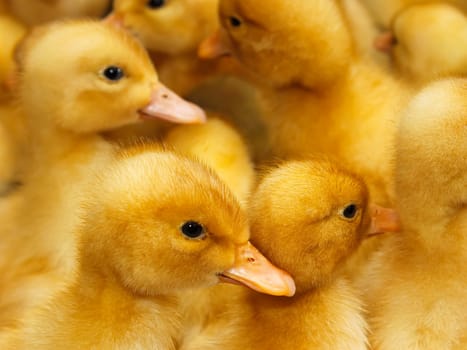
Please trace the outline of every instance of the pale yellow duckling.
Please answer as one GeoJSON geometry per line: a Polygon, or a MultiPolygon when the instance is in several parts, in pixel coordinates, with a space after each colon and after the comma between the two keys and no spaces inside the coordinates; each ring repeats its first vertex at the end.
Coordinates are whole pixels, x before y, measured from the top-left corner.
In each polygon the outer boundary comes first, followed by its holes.
{"type": "Polygon", "coordinates": [[[159,83],[153,66],[143,47],[132,37],[124,31],[99,22],[83,21],[67,21],[38,28],[26,39],[19,52],[20,78],[18,87],[20,108],[26,120],[29,131],[28,144],[31,155],[21,162],[23,187],[13,195],[2,199],[1,207],[2,219],[0,225],[0,268],[1,272],[0,295],[0,309],[13,304],[15,309],[0,313],[0,324],[9,322],[17,317],[29,303],[41,302],[40,290],[43,286],[46,296],[51,283],[42,277],[36,278],[37,270],[41,271],[40,277],[50,272],[50,280],[61,280],[73,264],[74,243],[70,233],[78,219],[76,214],[80,206],[83,186],[89,179],[87,174],[107,161],[113,146],[99,134],[103,131],[126,124],[136,123],[145,118],[161,118],[182,122],[199,122],[204,120],[204,113],[200,108],[183,100],[159,83]]]}
{"type": "Polygon", "coordinates": [[[364,275],[363,292],[368,302],[372,347],[379,350],[394,349],[421,350],[426,349],[442,349],[459,350],[467,348],[467,257],[467,80],[463,78],[436,82],[422,90],[413,100],[403,115],[397,140],[396,173],[396,187],[397,201],[403,228],[403,233],[391,237],[369,266],[369,273],[364,275]]]}
{"type": "Polygon", "coordinates": [[[394,16],[391,25],[391,30],[378,37],[374,44],[380,49],[386,51],[391,55],[395,69],[410,82],[422,83],[445,76],[467,76],[467,12],[464,13],[456,7],[443,2],[428,2],[409,6],[394,16]]]}
{"type": "MultiPolygon", "coordinates": [[[[244,291],[243,300],[227,301],[228,308],[235,310],[230,312],[232,326],[236,330],[233,335],[226,335],[229,330],[217,329],[215,333],[210,327],[190,344],[184,345],[183,349],[246,349],[250,350],[309,349],[367,349],[367,327],[363,315],[363,306],[358,294],[343,275],[342,268],[348,258],[356,249],[365,236],[398,228],[393,211],[369,205],[366,186],[359,177],[327,160],[311,160],[288,162],[269,172],[261,182],[251,201],[251,240],[263,250],[264,254],[276,264],[291,273],[297,286],[296,294],[289,298],[274,298],[244,291]],[[215,334],[221,334],[220,339],[216,339],[215,334]],[[209,347],[215,343],[218,347],[209,347]]],[[[217,314],[213,316],[211,328],[220,322],[229,322],[217,314]]]]}
{"type": "MultiPolygon", "coordinates": [[[[61,22],[40,27],[32,32],[23,43],[18,53],[19,84],[16,89],[19,108],[31,133],[28,143],[33,145],[35,161],[33,166],[30,158],[23,162],[23,173],[29,173],[30,168],[37,166],[47,168],[55,157],[62,159],[60,154],[67,153],[67,147],[75,148],[77,139],[97,141],[96,133],[117,128],[123,125],[139,123],[146,119],[164,119],[173,122],[189,123],[205,121],[204,112],[196,106],[182,100],[158,82],[157,74],[144,48],[126,32],[103,23],[87,21],[61,22]]],[[[13,112],[1,117],[18,120],[17,113],[13,112]]]]}
{"type": "Polygon", "coordinates": [[[283,0],[266,1],[252,0],[221,0],[219,13],[223,27],[221,33],[205,41],[200,48],[200,56],[209,57],[224,53],[226,47],[248,69],[256,74],[262,84],[261,89],[264,105],[264,119],[268,126],[275,155],[291,158],[317,152],[334,155],[351,164],[356,171],[364,176],[370,187],[372,197],[381,203],[388,202],[391,180],[391,148],[396,121],[396,112],[405,95],[402,87],[387,74],[376,66],[361,60],[353,50],[353,42],[340,7],[334,1],[322,0],[296,0],[293,5],[283,0]]]}
{"type": "Polygon", "coordinates": [[[273,266],[249,243],[249,229],[246,217],[234,197],[214,173],[198,163],[175,154],[148,147],[140,147],[118,156],[110,162],[108,169],[101,170],[98,175],[89,175],[95,179],[83,203],[82,220],[74,233],[78,238],[78,264],[72,281],[53,297],[51,302],[25,321],[25,328],[18,331],[16,340],[2,349],[64,349],[176,349],[179,336],[181,316],[177,308],[188,289],[213,285],[221,279],[238,281],[260,291],[281,295],[293,294],[294,284],[289,275],[273,266]]]}
{"type": "Polygon", "coordinates": [[[111,4],[111,0],[4,0],[6,5],[11,13],[28,26],[35,26],[50,21],[68,18],[91,17],[102,17],[108,11],[111,4]]]}
{"type": "Polygon", "coordinates": [[[463,0],[444,0],[440,1],[420,0],[360,0],[364,4],[365,4],[372,14],[377,22],[384,28],[389,28],[391,22],[398,12],[403,10],[406,7],[411,5],[432,2],[441,2],[454,5],[467,12],[467,3],[463,0]]]}

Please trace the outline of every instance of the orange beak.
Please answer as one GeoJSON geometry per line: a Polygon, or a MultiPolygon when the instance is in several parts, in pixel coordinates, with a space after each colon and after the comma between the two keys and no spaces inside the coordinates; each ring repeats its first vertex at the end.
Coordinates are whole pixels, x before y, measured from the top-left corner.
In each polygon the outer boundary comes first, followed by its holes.
{"type": "Polygon", "coordinates": [[[235,258],[234,266],[220,274],[220,281],[237,284],[242,284],[256,291],[267,294],[278,296],[294,296],[296,288],[293,278],[286,272],[276,267],[270,262],[249,242],[242,246],[238,247],[235,258]]]}
{"type": "Polygon", "coordinates": [[[401,224],[399,216],[397,212],[393,209],[386,208],[376,205],[370,205],[371,217],[371,222],[369,231],[367,236],[371,236],[381,234],[387,232],[397,232],[401,230],[401,224]]]}
{"type": "Polygon", "coordinates": [[[202,123],[206,121],[206,114],[201,108],[194,104],[183,99],[163,85],[162,84],[158,84],[157,88],[153,91],[150,103],[145,107],[139,111],[142,119],[152,119],[157,118],[176,123],[187,124],[202,123]]]}
{"type": "Polygon", "coordinates": [[[202,41],[198,48],[198,57],[204,59],[212,59],[224,56],[231,54],[229,46],[223,38],[222,34],[220,30],[217,30],[214,34],[202,41]]]}
{"type": "Polygon", "coordinates": [[[374,47],[379,50],[388,54],[391,50],[396,41],[394,36],[392,32],[388,31],[381,34],[375,38],[374,43],[374,47]]]}

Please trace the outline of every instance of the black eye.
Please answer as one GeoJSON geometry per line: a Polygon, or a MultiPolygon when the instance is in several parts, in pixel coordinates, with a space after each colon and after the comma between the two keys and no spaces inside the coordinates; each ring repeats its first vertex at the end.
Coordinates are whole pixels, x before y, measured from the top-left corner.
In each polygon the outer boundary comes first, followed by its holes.
{"type": "Polygon", "coordinates": [[[342,214],[345,218],[350,219],[354,218],[357,212],[357,207],[355,204],[351,204],[344,208],[342,214]]]}
{"type": "Polygon", "coordinates": [[[181,230],[184,235],[189,238],[199,238],[204,235],[205,232],[204,227],[200,224],[194,221],[188,221],[182,225],[181,230]]]}
{"type": "Polygon", "coordinates": [[[165,0],[150,0],[147,2],[147,6],[150,8],[154,9],[159,8],[165,5],[165,0]]]}
{"type": "Polygon", "coordinates": [[[237,27],[241,26],[242,22],[240,19],[234,16],[230,16],[232,17],[229,17],[229,21],[232,27],[237,27]]]}
{"type": "Polygon", "coordinates": [[[109,80],[113,81],[117,81],[123,78],[124,76],[124,72],[120,67],[114,66],[110,66],[106,68],[105,68],[102,74],[103,74],[103,76],[109,80]]]}

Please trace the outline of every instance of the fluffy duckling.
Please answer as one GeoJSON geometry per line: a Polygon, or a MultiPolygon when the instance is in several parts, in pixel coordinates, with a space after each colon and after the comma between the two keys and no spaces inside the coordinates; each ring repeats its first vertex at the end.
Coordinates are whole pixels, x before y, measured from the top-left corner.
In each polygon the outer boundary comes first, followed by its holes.
{"type": "Polygon", "coordinates": [[[391,25],[391,31],[380,35],[374,43],[378,48],[391,54],[395,68],[410,81],[421,83],[443,76],[467,76],[467,15],[456,7],[442,2],[430,2],[409,6],[397,14],[393,19],[391,25]]]}
{"type": "Polygon", "coordinates": [[[141,39],[144,45],[152,54],[160,75],[161,81],[175,91],[184,96],[203,81],[221,72],[228,72],[232,67],[232,61],[227,58],[215,63],[199,60],[196,53],[198,44],[218,27],[217,6],[219,0],[199,0],[195,1],[177,0],[115,0],[113,8],[113,18],[141,39]]]}
{"type": "MultiPolygon", "coordinates": [[[[417,0],[361,0],[364,5],[368,8],[376,20],[381,26],[385,28],[389,28],[392,20],[396,16],[398,12],[411,5],[425,3],[435,1],[417,0]]],[[[442,0],[437,2],[449,3],[458,7],[464,11],[467,11],[467,3],[463,0],[442,0]]]]}
{"type": "Polygon", "coordinates": [[[102,17],[111,6],[111,0],[53,0],[4,0],[6,5],[11,13],[28,26],[34,26],[55,20],[68,18],[89,17],[102,17]]]}
{"type": "Polygon", "coordinates": [[[221,0],[219,12],[223,28],[220,33],[206,40],[201,46],[199,52],[202,57],[212,57],[224,52],[226,48],[263,82],[262,90],[265,120],[269,130],[275,155],[288,158],[306,155],[312,152],[332,154],[353,165],[355,170],[364,174],[375,200],[385,203],[389,191],[391,170],[390,163],[396,111],[404,94],[400,85],[378,67],[360,60],[353,50],[353,42],[340,8],[335,1],[321,0],[298,0],[292,5],[286,1],[221,0]]]}
{"type": "Polygon", "coordinates": [[[2,219],[0,227],[0,267],[2,278],[0,285],[0,310],[5,304],[17,306],[17,313],[10,310],[0,314],[0,323],[13,319],[30,303],[40,301],[39,285],[43,284],[46,295],[50,282],[34,281],[38,270],[62,280],[73,262],[74,241],[69,235],[77,220],[76,213],[83,195],[82,187],[88,180],[87,174],[107,161],[113,146],[101,136],[100,132],[125,124],[136,123],[142,119],[159,117],[182,122],[198,122],[204,120],[204,113],[196,106],[183,100],[159,83],[153,66],[143,47],[124,31],[99,22],[83,21],[68,21],[39,28],[24,42],[19,52],[20,78],[18,88],[21,109],[27,121],[31,154],[20,167],[24,173],[21,178],[24,184],[15,194],[4,199],[2,205],[2,219]],[[11,285],[19,286],[12,290],[11,285]]]}
{"type": "Polygon", "coordinates": [[[437,81],[423,89],[411,102],[402,119],[396,145],[397,149],[396,164],[396,195],[403,228],[402,233],[391,237],[369,266],[369,272],[365,277],[363,285],[365,296],[368,300],[369,320],[372,332],[370,337],[373,347],[380,350],[391,349],[454,349],[459,350],[467,348],[467,270],[467,184],[467,79],[437,81]]]}
{"type": "Polygon", "coordinates": [[[219,177],[227,184],[229,188],[236,196],[242,204],[246,205],[255,179],[255,174],[247,147],[243,140],[236,130],[225,122],[220,119],[212,117],[205,124],[199,125],[183,125],[172,128],[164,139],[165,143],[182,153],[191,155],[202,161],[216,171],[219,177]]]}
{"type": "Polygon", "coordinates": [[[181,316],[177,311],[177,307],[186,290],[196,287],[215,285],[220,279],[237,281],[258,290],[280,295],[288,295],[294,292],[294,284],[289,275],[273,266],[249,243],[249,229],[246,217],[235,199],[224,184],[210,171],[199,163],[172,153],[143,147],[131,150],[111,161],[109,167],[97,175],[84,203],[81,223],[74,234],[78,236],[78,265],[72,282],[56,295],[48,306],[42,308],[26,322],[26,327],[20,332],[16,343],[6,349],[49,349],[53,348],[90,349],[134,349],[139,348],[176,349],[181,316]]]}
{"type": "MultiPolygon", "coordinates": [[[[261,182],[251,201],[251,240],[277,265],[291,273],[296,283],[296,294],[290,298],[271,298],[245,291],[243,303],[236,303],[230,307],[239,309],[236,316],[240,321],[235,336],[223,340],[227,344],[217,347],[224,349],[268,349],[367,349],[366,323],[363,317],[361,300],[340,270],[348,257],[352,254],[366,235],[375,234],[384,230],[398,228],[391,223],[396,218],[390,210],[369,206],[366,186],[360,178],[328,161],[318,160],[288,162],[268,173],[261,182]]],[[[195,348],[208,349],[209,344],[195,348]]],[[[188,345],[182,349],[195,349],[188,345]]]]}
{"type": "MultiPolygon", "coordinates": [[[[85,21],[69,21],[56,23],[37,28],[23,42],[18,52],[19,77],[17,103],[31,133],[29,142],[33,144],[34,156],[41,159],[34,159],[35,166],[48,167],[57,159],[62,159],[62,155],[71,150],[84,152],[86,143],[100,142],[101,138],[97,133],[112,129],[125,125],[139,123],[146,119],[160,119],[184,123],[201,122],[205,120],[204,112],[200,108],[181,99],[158,81],[157,74],[144,48],[124,31],[104,23],[85,21]],[[60,51],[55,50],[57,46],[62,47],[60,51]],[[73,37],[73,42],[67,39],[73,37]]],[[[26,167],[33,167],[28,159],[26,167]]]]}

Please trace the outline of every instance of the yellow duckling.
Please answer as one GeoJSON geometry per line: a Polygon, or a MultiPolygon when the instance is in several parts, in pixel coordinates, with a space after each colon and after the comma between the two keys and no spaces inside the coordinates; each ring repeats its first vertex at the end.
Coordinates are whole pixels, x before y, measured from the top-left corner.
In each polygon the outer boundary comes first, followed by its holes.
{"type": "Polygon", "coordinates": [[[210,171],[198,163],[183,157],[146,146],[131,150],[111,161],[108,168],[92,176],[94,180],[83,204],[82,219],[74,234],[78,237],[78,264],[72,281],[52,298],[51,302],[25,321],[26,326],[18,332],[16,340],[2,349],[85,349],[176,349],[181,317],[177,308],[186,291],[196,287],[215,285],[220,279],[237,281],[260,291],[281,295],[293,294],[294,284],[289,275],[270,264],[249,242],[249,229],[245,215],[225,185],[210,171]]]}
{"type": "Polygon", "coordinates": [[[219,12],[223,28],[219,34],[208,39],[200,46],[200,56],[211,57],[224,53],[227,48],[249,70],[256,73],[262,84],[262,95],[264,102],[264,118],[271,136],[273,150],[276,155],[288,158],[306,155],[313,152],[332,154],[353,165],[354,169],[365,176],[375,200],[383,203],[387,201],[391,178],[391,146],[395,129],[395,114],[405,95],[401,86],[379,68],[359,59],[352,48],[353,42],[340,8],[335,2],[324,0],[298,0],[292,6],[284,0],[258,1],[221,0],[219,12]]]}
{"type": "MultiPolygon", "coordinates": [[[[30,133],[28,143],[32,144],[34,164],[28,159],[22,172],[27,174],[32,167],[39,166],[47,169],[56,159],[62,159],[62,155],[71,149],[77,150],[79,142],[88,143],[102,142],[98,133],[125,125],[139,123],[147,119],[164,119],[172,122],[187,123],[201,122],[205,120],[204,112],[194,105],[184,101],[158,82],[157,74],[144,48],[126,32],[103,23],[87,21],[71,21],[47,25],[34,30],[23,43],[18,51],[19,77],[17,96],[20,111],[24,116],[23,120],[30,133]],[[70,49],[57,51],[57,46],[70,49]],[[69,41],[70,36],[74,38],[73,42],[69,41]]],[[[2,118],[19,119],[14,107],[12,113],[6,113],[2,118]]]]}
{"type": "MultiPolygon", "coordinates": [[[[296,283],[296,294],[289,298],[274,298],[244,291],[243,300],[235,300],[226,304],[235,311],[226,314],[236,321],[236,332],[226,338],[225,332],[222,328],[215,332],[208,327],[208,334],[200,334],[199,338],[194,340],[196,347],[185,344],[183,350],[210,349],[210,344],[217,344],[217,349],[279,350],[286,349],[367,349],[367,327],[363,315],[363,307],[359,296],[341,271],[346,260],[356,249],[365,236],[399,228],[393,211],[369,205],[366,186],[359,177],[329,161],[317,160],[288,162],[269,172],[260,183],[251,203],[251,239],[272,262],[291,273],[296,283]],[[221,333],[221,340],[211,336],[221,333]]],[[[211,322],[224,324],[217,313],[211,322]]]]}
{"type": "Polygon", "coordinates": [[[441,80],[426,87],[415,97],[403,115],[397,140],[396,173],[396,194],[403,230],[401,234],[392,236],[371,263],[362,285],[364,294],[368,301],[372,348],[381,350],[394,349],[418,350],[425,349],[446,349],[459,350],[467,348],[467,282],[467,240],[467,79],[441,80]]]}
{"type": "Polygon", "coordinates": [[[467,76],[467,15],[456,7],[442,2],[430,2],[409,6],[395,16],[391,24],[391,31],[380,35],[374,43],[379,49],[390,53],[395,67],[402,75],[412,82],[422,83],[444,76],[467,76]]]}
{"type": "MultiPolygon", "coordinates": [[[[28,141],[31,156],[21,162],[23,186],[13,195],[2,199],[0,231],[1,309],[6,305],[17,305],[15,312],[10,308],[8,312],[0,313],[0,324],[16,318],[29,303],[40,302],[41,277],[36,281],[37,270],[43,271],[40,275],[50,274],[50,279],[62,279],[73,263],[74,244],[71,233],[78,218],[76,214],[80,206],[83,186],[89,179],[87,174],[107,161],[113,146],[99,134],[103,131],[149,118],[162,118],[180,122],[203,122],[205,117],[200,108],[180,98],[158,82],[156,71],[142,46],[124,31],[99,22],[87,21],[66,21],[38,28],[24,42],[19,52],[20,79],[18,87],[20,108],[27,122],[29,132],[28,141]],[[17,285],[18,289],[12,289],[10,285],[17,285]]],[[[47,280],[43,285],[46,295],[50,284],[47,280]]]]}
{"type": "Polygon", "coordinates": [[[444,0],[438,1],[416,0],[360,0],[370,11],[374,17],[378,24],[385,28],[389,28],[392,20],[397,13],[401,11],[406,7],[411,5],[432,2],[439,2],[448,3],[457,6],[464,11],[467,11],[467,3],[463,0],[444,0]]]}
{"type": "Polygon", "coordinates": [[[13,15],[28,26],[34,26],[55,20],[68,18],[89,17],[102,17],[110,7],[112,1],[108,0],[35,0],[4,0],[6,6],[13,15]]]}

